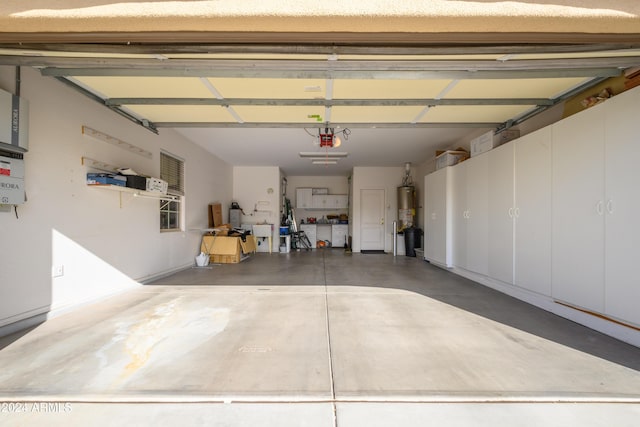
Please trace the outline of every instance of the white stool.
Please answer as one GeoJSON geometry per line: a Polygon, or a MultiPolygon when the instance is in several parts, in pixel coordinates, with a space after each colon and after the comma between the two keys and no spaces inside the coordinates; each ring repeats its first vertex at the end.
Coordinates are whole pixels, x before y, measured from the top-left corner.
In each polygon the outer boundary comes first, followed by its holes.
{"type": "Polygon", "coordinates": [[[280,237],[280,246],[279,244],[280,249],[280,253],[289,253],[291,249],[291,235],[287,234],[285,235],[281,234],[280,237]],[[283,238],[284,240],[284,251],[283,248],[283,238]]]}

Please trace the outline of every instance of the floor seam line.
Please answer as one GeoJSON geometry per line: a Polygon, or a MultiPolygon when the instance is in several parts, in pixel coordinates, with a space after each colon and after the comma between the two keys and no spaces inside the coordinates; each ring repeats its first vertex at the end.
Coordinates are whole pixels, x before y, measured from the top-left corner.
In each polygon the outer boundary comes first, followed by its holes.
{"type": "Polygon", "coordinates": [[[322,262],[323,260],[323,271],[325,294],[325,314],[326,324],[327,340],[329,364],[328,363],[330,382],[330,390],[332,398],[333,422],[333,427],[337,427],[337,412],[335,388],[333,369],[333,355],[331,345],[330,323],[329,318],[328,286],[327,278],[326,254],[323,250],[322,262]]]}

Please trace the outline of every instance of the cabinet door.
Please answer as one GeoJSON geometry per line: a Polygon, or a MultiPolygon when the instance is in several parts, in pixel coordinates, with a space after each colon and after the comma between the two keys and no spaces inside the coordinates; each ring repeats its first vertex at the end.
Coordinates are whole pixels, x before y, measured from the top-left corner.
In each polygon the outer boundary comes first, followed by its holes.
{"type": "Polygon", "coordinates": [[[552,174],[553,178],[552,197],[552,296],[573,305],[603,313],[604,305],[604,124],[603,103],[554,124],[552,128],[552,174]]]}
{"type": "Polygon", "coordinates": [[[453,228],[453,264],[458,267],[467,268],[467,199],[466,195],[467,187],[467,164],[472,160],[467,160],[453,167],[452,181],[453,195],[453,210],[452,214],[453,228]]]}
{"type": "Polygon", "coordinates": [[[315,209],[326,209],[328,208],[327,201],[329,196],[327,195],[313,195],[312,198],[312,208],[315,209]]]}
{"type": "Polygon", "coordinates": [[[296,207],[304,209],[312,209],[312,188],[296,188],[296,207]]]}
{"type": "Polygon", "coordinates": [[[337,196],[335,195],[325,195],[325,208],[328,209],[336,209],[337,203],[337,196]]]}
{"type": "Polygon", "coordinates": [[[488,222],[488,231],[490,238],[488,242],[488,272],[489,276],[506,283],[513,284],[514,229],[514,143],[508,143],[491,151],[487,154],[489,163],[488,174],[489,179],[488,222]]]}
{"type": "Polygon", "coordinates": [[[303,224],[299,227],[300,231],[304,231],[311,244],[312,249],[317,247],[317,240],[316,225],[312,224],[303,224]]]}
{"type": "Polygon", "coordinates": [[[335,202],[334,208],[339,209],[347,209],[348,207],[348,196],[346,195],[334,195],[334,204],[335,202]]]}
{"type": "Polygon", "coordinates": [[[640,104],[640,88],[619,95],[605,102],[606,114],[606,184],[605,215],[606,241],[605,251],[606,279],[605,283],[606,295],[605,312],[609,315],[640,326],[640,281],[637,276],[637,265],[640,258],[640,231],[637,215],[640,211],[640,169],[637,162],[640,157],[640,122],[637,109],[640,104]]]}
{"type": "Polygon", "coordinates": [[[425,176],[425,204],[424,219],[425,233],[424,237],[425,241],[425,258],[429,261],[443,265],[447,267],[451,267],[451,248],[452,244],[451,239],[451,230],[452,226],[450,218],[451,204],[451,168],[447,167],[425,176]]]}
{"type": "Polygon", "coordinates": [[[524,136],[515,142],[515,234],[515,285],[543,295],[551,296],[551,163],[551,127],[549,126],[524,136]]]}
{"type": "Polygon", "coordinates": [[[332,225],[332,247],[344,247],[346,240],[348,232],[348,225],[332,225]]]}
{"type": "Polygon", "coordinates": [[[466,261],[467,269],[481,274],[488,274],[488,242],[489,238],[488,225],[488,156],[485,154],[466,161],[467,165],[467,248],[466,261]]]}

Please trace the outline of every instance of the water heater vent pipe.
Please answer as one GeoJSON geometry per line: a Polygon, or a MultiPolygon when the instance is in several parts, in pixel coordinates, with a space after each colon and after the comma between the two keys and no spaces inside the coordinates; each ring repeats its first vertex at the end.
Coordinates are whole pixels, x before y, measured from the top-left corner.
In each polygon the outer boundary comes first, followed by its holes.
{"type": "Polygon", "coordinates": [[[409,186],[413,185],[413,181],[411,175],[410,176],[411,170],[411,163],[407,162],[406,164],[405,162],[405,175],[403,178],[402,185],[405,186],[409,186]]]}

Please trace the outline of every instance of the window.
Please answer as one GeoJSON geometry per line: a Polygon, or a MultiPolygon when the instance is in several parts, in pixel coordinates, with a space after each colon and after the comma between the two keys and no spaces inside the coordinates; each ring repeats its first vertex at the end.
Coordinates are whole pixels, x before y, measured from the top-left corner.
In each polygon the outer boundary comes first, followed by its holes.
{"type": "Polygon", "coordinates": [[[168,183],[168,194],[178,196],[178,200],[174,201],[166,200],[160,200],[160,230],[165,231],[179,231],[182,227],[182,223],[181,219],[182,215],[182,198],[184,195],[184,161],[165,153],[160,153],[160,178],[168,183]]]}

